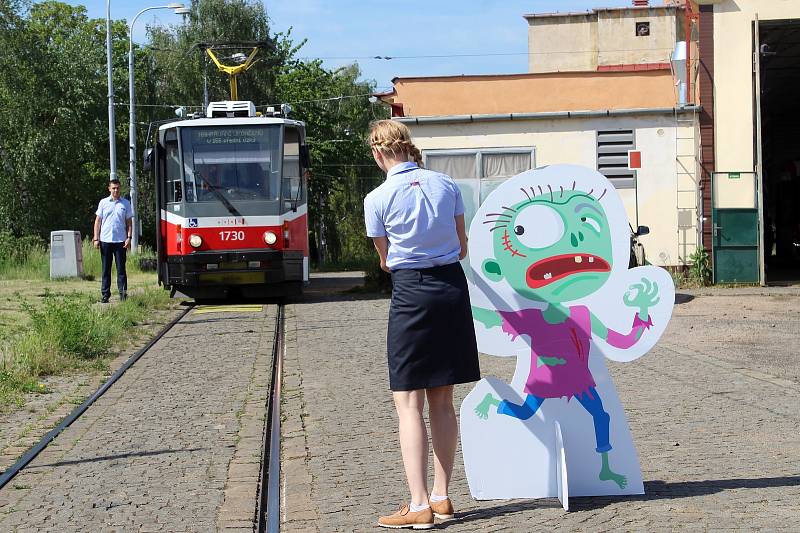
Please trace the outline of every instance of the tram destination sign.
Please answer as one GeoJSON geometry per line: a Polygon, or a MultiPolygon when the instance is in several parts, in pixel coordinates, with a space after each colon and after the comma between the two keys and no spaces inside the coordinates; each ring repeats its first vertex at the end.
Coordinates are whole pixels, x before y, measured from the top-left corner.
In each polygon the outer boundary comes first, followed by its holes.
{"type": "Polygon", "coordinates": [[[233,128],[225,127],[227,128],[201,129],[198,131],[194,131],[192,136],[193,144],[198,145],[254,144],[267,142],[268,133],[267,128],[259,127],[233,128]]]}

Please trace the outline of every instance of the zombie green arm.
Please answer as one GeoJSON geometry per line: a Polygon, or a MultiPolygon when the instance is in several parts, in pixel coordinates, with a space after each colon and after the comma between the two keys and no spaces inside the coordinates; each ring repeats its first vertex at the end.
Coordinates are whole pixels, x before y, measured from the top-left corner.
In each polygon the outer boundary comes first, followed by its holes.
{"type": "Polygon", "coordinates": [[[627,349],[634,345],[641,337],[644,331],[653,325],[649,313],[649,308],[655,306],[659,301],[657,284],[642,277],[641,282],[630,286],[623,299],[626,306],[638,308],[638,312],[634,317],[631,331],[627,334],[620,333],[609,329],[593,314],[591,314],[592,333],[617,348],[627,349]]]}
{"type": "Polygon", "coordinates": [[[472,306],[471,309],[474,320],[482,323],[488,329],[501,326],[502,324],[502,319],[500,315],[497,311],[472,306]]]}

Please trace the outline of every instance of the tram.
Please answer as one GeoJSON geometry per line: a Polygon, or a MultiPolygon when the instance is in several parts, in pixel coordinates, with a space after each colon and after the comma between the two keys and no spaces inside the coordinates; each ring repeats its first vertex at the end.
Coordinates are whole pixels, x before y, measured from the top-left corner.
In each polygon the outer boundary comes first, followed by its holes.
{"type": "Polygon", "coordinates": [[[256,115],[252,102],[211,102],[206,117],[172,122],[159,127],[153,152],[158,220],[156,233],[159,283],[167,289],[196,298],[222,298],[237,294],[244,297],[258,297],[298,294],[308,279],[309,257],[307,207],[307,188],[304,171],[308,166],[304,123],[290,119],[256,115]]]}
{"type": "Polygon", "coordinates": [[[309,256],[306,170],[310,166],[303,122],[289,119],[281,112],[257,113],[253,102],[236,100],[235,80],[232,76],[232,101],[210,102],[204,116],[179,120],[159,126],[147,162],[154,174],[158,218],[156,232],[159,283],[166,289],[198,299],[224,298],[234,296],[258,298],[299,294],[308,280],[309,256]]]}

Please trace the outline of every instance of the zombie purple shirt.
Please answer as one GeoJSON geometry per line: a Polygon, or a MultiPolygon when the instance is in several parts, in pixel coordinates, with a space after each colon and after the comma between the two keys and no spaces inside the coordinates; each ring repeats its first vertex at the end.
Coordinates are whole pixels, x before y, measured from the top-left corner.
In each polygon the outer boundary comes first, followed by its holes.
{"type": "Polygon", "coordinates": [[[584,306],[568,307],[569,315],[565,321],[559,324],[548,323],[544,318],[541,309],[525,309],[518,311],[498,311],[503,321],[502,330],[515,338],[524,334],[530,338],[531,354],[531,367],[523,392],[542,398],[572,397],[587,392],[596,385],[588,366],[591,337],[591,317],[588,308],[584,306]]]}

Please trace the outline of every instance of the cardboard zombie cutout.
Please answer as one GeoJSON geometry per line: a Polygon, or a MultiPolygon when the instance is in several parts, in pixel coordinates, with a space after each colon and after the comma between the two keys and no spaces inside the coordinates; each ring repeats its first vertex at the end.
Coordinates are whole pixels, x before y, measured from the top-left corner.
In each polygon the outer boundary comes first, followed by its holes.
{"type": "Polygon", "coordinates": [[[510,384],[491,376],[480,381],[465,399],[460,411],[463,455],[471,494],[478,499],[559,497],[566,508],[568,496],[639,494],[644,492],[638,458],[620,401],[606,369],[605,358],[628,363],[646,353],[661,336],[671,316],[675,286],[666,270],[651,266],[628,269],[630,231],[624,207],[612,184],[599,172],[578,166],[558,165],[527,171],[508,180],[490,194],[478,210],[469,230],[470,292],[479,350],[492,355],[517,357],[516,369],[510,384]]]}

